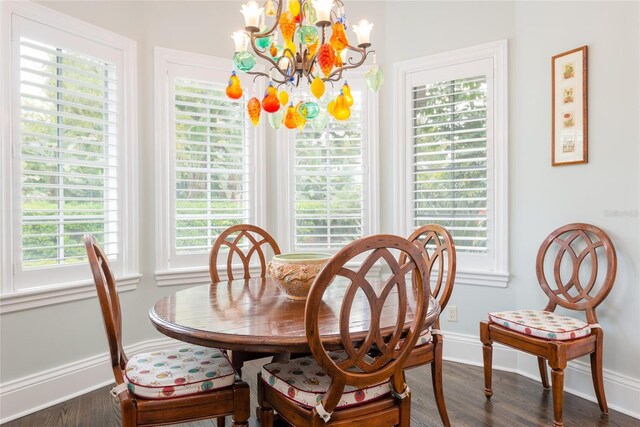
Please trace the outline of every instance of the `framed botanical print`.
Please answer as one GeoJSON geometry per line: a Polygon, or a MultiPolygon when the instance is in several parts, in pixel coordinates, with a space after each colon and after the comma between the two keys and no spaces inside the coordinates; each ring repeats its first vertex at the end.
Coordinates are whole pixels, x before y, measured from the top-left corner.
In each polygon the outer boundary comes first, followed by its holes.
{"type": "Polygon", "coordinates": [[[587,163],[588,159],[587,139],[587,46],[583,46],[557,55],[552,57],[552,166],[587,163]]]}

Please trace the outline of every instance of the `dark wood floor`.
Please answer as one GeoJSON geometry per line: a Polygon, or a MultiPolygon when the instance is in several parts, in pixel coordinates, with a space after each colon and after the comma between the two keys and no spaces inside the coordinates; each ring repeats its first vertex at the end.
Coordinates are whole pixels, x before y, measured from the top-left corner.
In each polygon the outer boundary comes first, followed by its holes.
{"type": "MultiPolygon", "coordinates": [[[[487,402],[482,391],[482,368],[447,362],[444,367],[445,396],[449,414],[453,426],[491,426],[500,427],[547,426],[552,424],[552,401],[550,391],[543,390],[539,383],[512,373],[493,371],[494,393],[491,401],[487,402]]],[[[6,424],[6,427],[88,426],[86,427],[120,426],[120,413],[116,399],[110,396],[106,387],[6,424]]],[[[608,415],[601,414],[596,404],[565,392],[564,415],[565,427],[610,426],[631,426],[640,427],[640,421],[612,410],[608,415]]],[[[431,389],[430,370],[427,366],[409,371],[408,378],[412,393],[412,426],[424,427],[441,426],[431,389]]],[[[249,362],[243,369],[243,375],[255,391],[256,372],[265,360],[249,362]]],[[[215,419],[185,425],[189,427],[215,427],[215,419]]],[[[251,427],[259,425],[253,417],[250,421],[251,427]]],[[[252,407],[255,407],[255,396],[252,392],[252,407]]]]}

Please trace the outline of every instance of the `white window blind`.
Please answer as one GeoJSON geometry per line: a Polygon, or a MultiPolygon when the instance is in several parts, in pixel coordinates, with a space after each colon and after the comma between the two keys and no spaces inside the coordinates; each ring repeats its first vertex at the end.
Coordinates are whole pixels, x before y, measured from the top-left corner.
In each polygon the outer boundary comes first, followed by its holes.
{"type": "Polygon", "coordinates": [[[22,244],[21,263],[24,270],[55,265],[65,265],[87,262],[82,238],[84,233],[93,233],[103,245],[110,259],[115,261],[118,256],[118,169],[117,112],[118,106],[116,68],[114,64],[99,58],[22,37],[20,41],[20,141],[22,161],[21,184],[22,206],[21,214],[22,244]]]}
{"type": "Polygon", "coordinates": [[[246,97],[236,101],[228,99],[225,94],[225,80],[206,81],[189,78],[176,77],[174,81],[175,159],[175,254],[182,255],[193,253],[208,253],[217,235],[231,225],[250,222],[251,213],[250,176],[251,159],[249,145],[246,111],[246,97]]]}
{"type": "Polygon", "coordinates": [[[370,227],[367,208],[369,185],[368,181],[367,140],[367,111],[363,109],[364,102],[363,83],[357,80],[350,80],[351,92],[354,99],[350,118],[344,121],[330,120],[324,131],[315,131],[308,125],[302,133],[295,133],[293,144],[293,198],[294,233],[293,243],[296,250],[332,250],[341,248],[346,244],[367,234],[370,227]]]}
{"type": "Polygon", "coordinates": [[[10,271],[3,269],[2,295],[25,291],[43,293],[67,300],[95,293],[88,269],[83,234],[92,233],[104,248],[119,285],[130,286],[137,282],[138,265],[137,250],[137,176],[137,155],[135,93],[135,42],[32,3],[10,3],[7,8],[11,26],[3,26],[3,36],[10,40],[9,49],[3,51],[3,62],[10,72],[5,73],[10,93],[3,95],[2,108],[9,120],[10,128],[6,135],[10,138],[11,158],[1,170],[3,183],[9,181],[11,198],[2,208],[2,223],[10,228],[10,252],[5,259],[11,259],[10,271]],[[70,285],[78,290],[72,294],[65,291],[70,285]],[[40,22],[47,15],[47,23],[40,22]]]}
{"type": "Polygon", "coordinates": [[[413,227],[417,228],[428,223],[439,223],[451,232],[458,252],[487,253],[488,223],[487,164],[487,79],[485,74],[413,86],[411,93],[413,126],[412,130],[413,146],[412,160],[413,168],[413,227]]]}
{"type": "Polygon", "coordinates": [[[398,184],[404,186],[397,191],[399,229],[408,234],[420,226],[431,223],[440,224],[452,234],[457,254],[457,282],[504,287],[508,279],[507,234],[508,229],[507,154],[507,41],[499,41],[482,45],[405,61],[396,65],[398,124],[396,128],[399,144],[398,184]]]}

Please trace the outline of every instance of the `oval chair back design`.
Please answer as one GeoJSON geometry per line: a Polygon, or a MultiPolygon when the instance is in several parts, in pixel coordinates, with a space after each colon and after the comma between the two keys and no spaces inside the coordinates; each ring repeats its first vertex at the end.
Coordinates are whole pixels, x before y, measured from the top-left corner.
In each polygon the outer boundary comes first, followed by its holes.
{"type": "MultiPolygon", "coordinates": [[[[456,272],[456,251],[452,236],[445,228],[437,224],[427,224],[415,230],[407,239],[416,244],[421,251],[426,262],[427,268],[425,277],[428,281],[431,294],[439,303],[441,312],[444,310],[452,293],[456,272]],[[434,280],[432,273],[437,270],[437,275],[434,280]]],[[[434,326],[439,328],[439,319],[434,326]]]]}
{"type": "Polygon", "coordinates": [[[109,346],[111,362],[114,371],[122,375],[121,370],[125,369],[126,364],[128,360],[122,346],[122,321],[119,297],[117,292],[116,283],[106,255],[92,234],[85,234],[84,239],[86,252],[96,288],[100,304],[109,346]]]}
{"type": "Polygon", "coordinates": [[[539,284],[549,299],[545,311],[554,311],[557,305],[573,310],[586,311],[587,323],[598,324],[595,309],[607,296],[611,290],[616,277],[617,263],[616,251],[613,244],[607,234],[599,228],[589,224],[575,223],[566,225],[555,230],[544,240],[538,252],[536,263],[536,272],[539,284]],[[547,262],[555,253],[555,258],[552,258],[552,273],[548,274],[547,262]],[[605,268],[604,275],[601,268],[603,264],[605,268]],[[563,274],[568,271],[570,276],[563,274]]]}
{"type": "Polygon", "coordinates": [[[220,282],[219,274],[217,265],[218,259],[222,246],[228,247],[227,263],[227,276],[229,281],[234,280],[233,270],[232,270],[234,254],[238,255],[243,267],[245,280],[251,278],[250,269],[251,258],[255,255],[259,257],[261,271],[259,277],[266,277],[266,256],[262,246],[267,244],[276,255],[281,253],[278,245],[271,235],[261,228],[253,225],[245,224],[239,224],[228,228],[221,233],[216,239],[213,245],[210,253],[209,266],[210,275],[212,283],[220,282]],[[249,242],[246,254],[242,249],[243,238],[249,242]]]}
{"type": "Polygon", "coordinates": [[[407,391],[404,375],[403,366],[416,343],[426,318],[429,298],[429,288],[423,281],[426,268],[424,258],[416,245],[401,237],[390,235],[377,235],[360,239],[349,244],[335,254],[314,281],[307,300],[305,310],[305,328],[310,347],[317,362],[332,379],[328,392],[324,395],[321,404],[329,414],[337,407],[346,384],[362,388],[374,385],[389,379],[395,396],[404,396],[407,391]],[[345,279],[349,282],[345,289],[342,304],[339,310],[339,320],[340,340],[347,356],[346,360],[334,361],[323,345],[319,330],[319,317],[324,293],[328,291],[336,278],[345,279]],[[356,349],[350,334],[350,316],[358,290],[363,293],[369,306],[371,317],[367,336],[356,349]],[[390,296],[397,300],[396,322],[390,337],[385,342],[380,326],[380,321],[385,303],[390,296]],[[378,296],[366,276],[377,260],[383,260],[391,268],[391,273],[378,296]],[[353,271],[346,264],[365,252],[370,252],[359,268],[353,271]],[[410,309],[414,316],[408,332],[404,335],[406,316],[410,309]],[[400,250],[405,256],[405,261],[401,264],[389,249],[400,250]],[[417,279],[413,285],[407,284],[406,275],[411,272],[417,279]],[[406,292],[413,292],[415,307],[410,307],[406,292]],[[375,350],[375,357],[364,357],[372,355],[375,350]]]}

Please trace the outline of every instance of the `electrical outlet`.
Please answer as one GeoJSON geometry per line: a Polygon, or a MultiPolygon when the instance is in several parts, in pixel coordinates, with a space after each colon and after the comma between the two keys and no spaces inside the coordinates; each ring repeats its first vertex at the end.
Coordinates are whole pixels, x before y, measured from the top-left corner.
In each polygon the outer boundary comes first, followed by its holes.
{"type": "Polygon", "coordinates": [[[447,321],[453,322],[457,322],[458,321],[457,316],[457,307],[455,306],[450,306],[446,308],[447,312],[447,321]]]}

